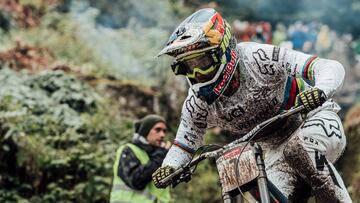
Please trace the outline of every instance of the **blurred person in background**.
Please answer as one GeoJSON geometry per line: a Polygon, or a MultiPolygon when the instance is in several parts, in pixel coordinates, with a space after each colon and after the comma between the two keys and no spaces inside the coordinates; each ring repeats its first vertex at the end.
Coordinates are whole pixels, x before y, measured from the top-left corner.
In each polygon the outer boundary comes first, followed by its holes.
{"type": "MultiPolygon", "coordinates": [[[[306,202],[309,194],[299,185],[300,177],[310,186],[317,202],[352,202],[341,177],[332,164],[341,156],[346,144],[346,139],[341,121],[337,114],[340,109],[339,105],[330,99],[343,83],[345,72],[343,66],[337,61],[326,59],[296,51],[265,44],[251,42],[237,43],[230,26],[215,9],[201,9],[190,16],[181,23],[170,37],[164,49],[160,51],[159,56],[165,54],[175,58],[171,68],[176,75],[185,75],[190,86],[187,97],[183,105],[180,122],[176,137],[162,165],[153,175],[154,184],[160,188],[168,187],[161,181],[189,161],[197,149],[204,144],[204,136],[207,129],[214,127],[218,127],[228,132],[236,138],[242,137],[260,123],[278,114],[295,106],[303,105],[305,108],[301,115],[294,115],[286,119],[269,134],[254,140],[261,145],[265,152],[265,162],[268,178],[290,202],[306,202]]],[[[298,32],[300,30],[302,24],[298,24],[298,32]]],[[[303,40],[298,48],[302,48],[303,40]]]]}
{"type": "Polygon", "coordinates": [[[272,28],[270,23],[268,22],[263,21],[261,22],[260,23],[261,27],[262,25],[263,30],[262,34],[265,40],[264,44],[265,43],[268,44],[272,44],[273,39],[272,32],[272,28]]]}
{"type": "Polygon", "coordinates": [[[253,33],[252,29],[252,25],[247,21],[243,21],[235,20],[233,23],[234,30],[234,34],[235,38],[241,42],[251,41],[252,37],[255,33],[253,33]]]}
{"type": "Polygon", "coordinates": [[[263,32],[263,28],[261,24],[257,24],[253,25],[255,26],[255,33],[251,40],[251,41],[261,43],[265,43],[266,41],[266,40],[263,34],[264,30],[263,32]]]}
{"type": "Polygon", "coordinates": [[[302,22],[298,21],[299,22],[296,22],[294,26],[294,30],[291,32],[289,37],[293,44],[293,49],[302,51],[301,50],[303,49],[304,42],[305,44],[306,37],[304,32],[303,27],[304,26],[302,22]]]}
{"type": "Polygon", "coordinates": [[[305,40],[302,51],[308,54],[315,54],[316,52],[315,47],[317,39],[317,30],[316,26],[317,26],[315,22],[310,22],[312,23],[307,24],[304,26],[305,40]]]}
{"type": "Polygon", "coordinates": [[[123,145],[119,147],[116,153],[116,157],[113,169],[114,176],[112,189],[110,199],[110,203],[124,202],[129,203],[166,203],[170,201],[170,196],[169,189],[160,189],[156,188],[151,180],[151,176],[154,171],[161,166],[161,164],[172,143],[164,141],[167,129],[165,120],[160,116],[151,114],[135,122],[135,133],[131,142],[123,145]]]}
{"type": "Polygon", "coordinates": [[[316,49],[319,56],[327,56],[331,51],[332,46],[333,44],[331,35],[329,27],[326,25],[322,25],[320,28],[320,30],[317,36],[316,45],[316,49]]]}
{"type": "Polygon", "coordinates": [[[287,33],[285,25],[281,23],[277,23],[276,26],[276,28],[273,34],[273,44],[277,46],[280,46],[281,43],[287,40],[287,33]]]}

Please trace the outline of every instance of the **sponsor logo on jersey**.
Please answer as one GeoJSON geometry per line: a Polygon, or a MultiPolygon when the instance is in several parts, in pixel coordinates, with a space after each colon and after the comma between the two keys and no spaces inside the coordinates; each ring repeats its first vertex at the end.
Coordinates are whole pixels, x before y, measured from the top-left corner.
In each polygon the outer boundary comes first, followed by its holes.
{"type": "Polygon", "coordinates": [[[273,49],[272,58],[273,61],[278,61],[279,60],[279,56],[280,48],[275,46],[273,49]]]}
{"type": "Polygon", "coordinates": [[[237,54],[235,50],[232,50],[231,53],[231,59],[229,63],[228,63],[224,69],[223,77],[219,84],[214,88],[214,93],[218,95],[220,95],[223,91],[224,89],[227,85],[228,80],[230,80],[233,72],[234,72],[235,68],[236,61],[237,57],[237,54]]]}

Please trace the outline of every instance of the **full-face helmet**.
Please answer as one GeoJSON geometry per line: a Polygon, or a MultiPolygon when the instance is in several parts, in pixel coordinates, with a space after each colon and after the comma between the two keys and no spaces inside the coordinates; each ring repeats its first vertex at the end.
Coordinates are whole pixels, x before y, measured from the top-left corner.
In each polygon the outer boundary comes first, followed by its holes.
{"type": "Polygon", "coordinates": [[[211,104],[222,94],[229,84],[235,72],[239,60],[238,53],[236,49],[236,41],[231,31],[231,27],[221,16],[218,12],[211,8],[202,9],[194,13],[183,21],[175,30],[170,37],[165,48],[157,56],[166,54],[176,58],[171,67],[174,73],[186,76],[191,88],[194,92],[196,96],[210,104],[211,104]]]}

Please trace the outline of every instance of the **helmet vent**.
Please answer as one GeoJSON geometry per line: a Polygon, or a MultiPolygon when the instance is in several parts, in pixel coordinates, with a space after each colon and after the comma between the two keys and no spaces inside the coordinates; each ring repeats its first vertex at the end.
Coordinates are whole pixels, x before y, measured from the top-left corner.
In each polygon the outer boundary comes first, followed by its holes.
{"type": "Polygon", "coordinates": [[[188,39],[186,38],[191,38],[191,36],[187,35],[183,36],[179,39],[181,40],[188,39]]]}
{"type": "Polygon", "coordinates": [[[218,25],[218,19],[216,19],[211,29],[216,29],[218,25]]]}

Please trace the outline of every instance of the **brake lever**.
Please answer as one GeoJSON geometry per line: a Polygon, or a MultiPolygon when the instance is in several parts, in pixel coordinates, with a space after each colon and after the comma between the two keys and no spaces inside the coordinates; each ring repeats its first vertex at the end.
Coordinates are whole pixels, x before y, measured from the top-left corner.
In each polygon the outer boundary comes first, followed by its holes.
{"type": "Polygon", "coordinates": [[[175,188],[179,183],[184,182],[189,182],[191,180],[192,176],[192,172],[190,170],[186,170],[188,171],[185,171],[181,174],[179,175],[181,176],[172,183],[172,188],[175,188]]]}
{"type": "Polygon", "coordinates": [[[189,171],[185,173],[180,177],[181,182],[189,182],[191,180],[192,176],[192,172],[189,171]]]}

